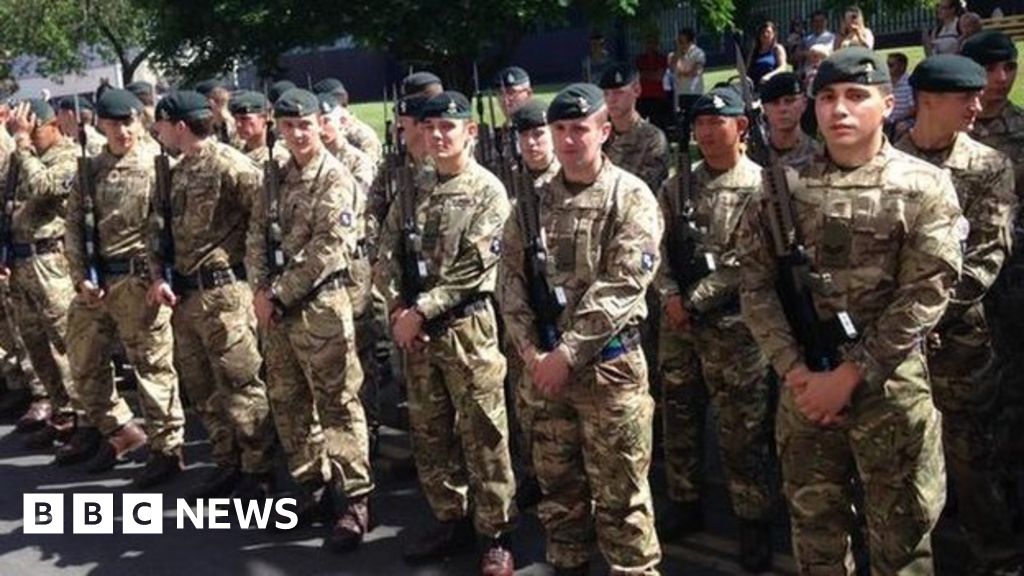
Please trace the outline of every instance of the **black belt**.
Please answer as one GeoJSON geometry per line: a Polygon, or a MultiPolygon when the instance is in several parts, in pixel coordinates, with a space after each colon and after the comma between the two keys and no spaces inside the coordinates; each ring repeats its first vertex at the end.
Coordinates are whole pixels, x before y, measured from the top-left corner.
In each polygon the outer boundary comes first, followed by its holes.
{"type": "Polygon", "coordinates": [[[601,361],[605,362],[613,360],[631,351],[639,348],[642,343],[642,334],[638,327],[633,326],[626,328],[611,340],[600,352],[601,361]]]}
{"type": "Polygon", "coordinates": [[[38,255],[42,255],[59,252],[63,249],[63,239],[59,237],[43,239],[28,243],[13,243],[11,246],[11,257],[15,260],[22,260],[31,258],[38,255]]]}
{"type": "Polygon", "coordinates": [[[476,312],[486,309],[490,300],[490,294],[476,294],[435,318],[427,322],[424,330],[427,335],[434,337],[438,336],[454,322],[459,319],[467,317],[476,312]]]}
{"type": "Polygon", "coordinates": [[[147,261],[143,258],[119,259],[103,259],[101,269],[104,275],[111,276],[120,276],[129,275],[148,276],[149,272],[149,266],[147,261]]]}
{"type": "Polygon", "coordinates": [[[173,281],[175,290],[181,292],[218,288],[246,279],[245,267],[239,264],[227,268],[203,269],[196,273],[185,275],[174,272],[173,281]]]}

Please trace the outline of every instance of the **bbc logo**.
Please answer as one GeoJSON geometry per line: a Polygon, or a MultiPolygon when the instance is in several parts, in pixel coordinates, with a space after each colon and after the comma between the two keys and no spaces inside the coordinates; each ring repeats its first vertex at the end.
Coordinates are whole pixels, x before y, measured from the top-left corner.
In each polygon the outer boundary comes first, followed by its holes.
{"type": "MultiPolygon", "coordinates": [[[[72,534],[114,534],[115,511],[113,494],[72,494],[72,534]]],[[[163,495],[159,493],[135,494],[122,494],[122,505],[121,534],[163,534],[163,495]]],[[[64,495],[57,493],[23,494],[23,517],[25,534],[63,534],[65,525],[64,495]]]]}

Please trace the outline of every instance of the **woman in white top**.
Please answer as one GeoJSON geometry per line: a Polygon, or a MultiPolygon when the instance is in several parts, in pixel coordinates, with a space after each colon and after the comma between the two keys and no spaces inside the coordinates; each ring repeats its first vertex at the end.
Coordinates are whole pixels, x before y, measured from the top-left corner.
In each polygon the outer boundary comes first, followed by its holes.
{"type": "Polygon", "coordinates": [[[961,33],[959,23],[959,18],[965,11],[965,6],[963,0],[940,0],[936,6],[936,12],[938,20],[936,27],[923,33],[923,45],[926,55],[943,54],[954,54],[958,52],[961,33]]]}
{"type": "Polygon", "coordinates": [[[836,38],[834,48],[836,50],[853,46],[861,46],[869,49],[873,49],[875,40],[873,33],[866,25],[863,13],[859,7],[853,6],[847,8],[844,14],[844,18],[840,33],[836,38]]]}

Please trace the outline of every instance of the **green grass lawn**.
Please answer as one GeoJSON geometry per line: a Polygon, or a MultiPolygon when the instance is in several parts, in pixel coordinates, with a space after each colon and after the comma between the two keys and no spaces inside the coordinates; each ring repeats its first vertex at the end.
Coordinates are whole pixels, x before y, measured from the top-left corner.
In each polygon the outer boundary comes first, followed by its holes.
{"type": "MultiPolygon", "coordinates": [[[[380,101],[354,104],[350,107],[358,117],[369,124],[382,135],[384,131],[385,119],[385,109],[380,101]]],[[[709,87],[726,80],[736,75],[735,69],[730,67],[709,70],[705,76],[705,85],[709,87]]],[[[920,46],[881,50],[883,54],[898,51],[904,52],[908,57],[911,70],[924,56],[923,50],[920,46]]],[[[550,101],[563,84],[552,84],[535,87],[535,95],[545,102],[550,101]]],[[[1024,72],[1022,72],[1011,95],[1011,100],[1018,104],[1024,105],[1024,72]]],[[[496,101],[494,102],[498,125],[504,123],[504,118],[496,101]]],[[[1019,42],[1021,57],[1020,63],[1024,64],[1024,42],[1019,42]]]]}

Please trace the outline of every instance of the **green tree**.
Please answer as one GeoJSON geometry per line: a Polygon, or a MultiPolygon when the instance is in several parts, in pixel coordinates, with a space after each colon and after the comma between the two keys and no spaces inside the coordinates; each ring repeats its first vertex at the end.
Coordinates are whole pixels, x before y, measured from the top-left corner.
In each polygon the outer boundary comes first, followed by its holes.
{"type": "Polygon", "coordinates": [[[31,56],[39,59],[38,71],[49,76],[81,71],[87,63],[87,50],[91,48],[104,59],[115,59],[120,63],[124,82],[130,82],[138,68],[152,52],[151,40],[152,16],[143,6],[134,0],[1,0],[0,5],[0,51],[4,65],[0,70],[0,76],[10,76],[11,58],[18,56],[31,56]]]}

